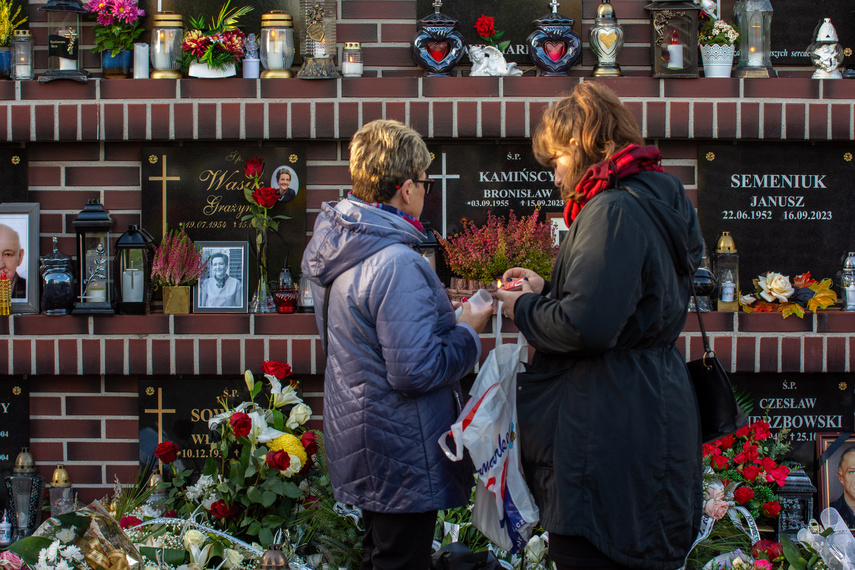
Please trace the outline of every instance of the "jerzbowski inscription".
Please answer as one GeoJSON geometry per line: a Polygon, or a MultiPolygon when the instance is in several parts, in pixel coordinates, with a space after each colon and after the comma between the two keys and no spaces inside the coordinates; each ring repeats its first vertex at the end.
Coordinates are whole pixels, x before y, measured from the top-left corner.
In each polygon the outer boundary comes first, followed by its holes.
{"type": "Polygon", "coordinates": [[[730,376],[737,391],[749,392],[755,406],[749,419],[752,423],[763,418],[768,414],[771,432],[776,435],[785,431],[792,446],[786,457],[804,466],[806,472],[813,480],[816,443],[815,437],[817,433],[838,432],[852,432],[855,425],[853,418],[855,403],[851,374],[755,374],[737,373],[730,376]]]}
{"type": "MultiPolygon", "coordinates": [[[[288,253],[288,263],[293,270],[299,266],[306,239],[306,165],[304,149],[295,147],[148,147],[141,150],[142,214],[142,225],[159,241],[164,227],[176,229],[182,225],[193,240],[218,241],[248,241],[252,246],[255,242],[255,230],[242,217],[250,213],[250,205],[244,196],[244,186],[250,184],[244,173],[246,160],[256,157],[263,159],[265,167],[261,185],[279,188],[275,174],[286,168],[291,175],[290,190],[297,189],[292,199],[279,201],[268,210],[271,216],[283,215],[291,218],[279,223],[278,235],[271,231],[268,244],[269,278],[279,273],[288,253]]],[[[251,270],[251,280],[258,279],[251,270]]]]}
{"type": "Polygon", "coordinates": [[[814,146],[791,144],[700,145],[698,160],[698,211],[702,232],[711,253],[722,231],[730,231],[740,256],[740,287],[744,294],[753,291],[752,279],[765,272],[774,271],[791,277],[809,271],[815,279],[835,278],[841,255],[855,247],[855,226],[852,221],[855,210],[855,195],[851,190],[855,167],[853,160],[854,147],[844,145],[814,146]]]}
{"type": "MultiPolygon", "coordinates": [[[[0,482],[11,473],[18,454],[22,448],[29,445],[29,424],[30,420],[29,405],[29,384],[20,377],[1,377],[0,382],[0,482]]],[[[6,503],[6,492],[5,485],[0,485],[0,506],[6,503]]]]}
{"type": "Polygon", "coordinates": [[[448,237],[462,230],[467,222],[486,223],[488,213],[506,218],[512,209],[517,217],[531,214],[539,208],[542,216],[559,219],[564,206],[559,189],[555,187],[552,169],[543,167],[534,160],[530,144],[506,145],[473,144],[433,146],[428,147],[434,157],[427,174],[437,182],[427,199],[421,219],[428,222],[431,228],[448,237]]]}

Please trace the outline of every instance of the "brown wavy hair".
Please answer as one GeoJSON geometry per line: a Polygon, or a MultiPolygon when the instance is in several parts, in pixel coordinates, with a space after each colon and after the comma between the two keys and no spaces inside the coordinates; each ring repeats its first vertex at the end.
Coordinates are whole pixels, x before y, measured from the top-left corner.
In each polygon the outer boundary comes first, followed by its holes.
{"type": "Polygon", "coordinates": [[[580,196],[575,187],[590,166],[606,160],[630,144],[644,145],[644,139],[632,113],[623,105],[618,97],[611,89],[593,81],[586,81],[579,84],[570,92],[546,110],[533,136],[533,154],[540,164],[553,168],[553,160],[559,155],[565,153],[571,157],[571,170],[562,182],[561,197],[566,201],[576,201],[580,196]],[[570,145],[570,138],[576,138],[576,145],[570,145]]]}

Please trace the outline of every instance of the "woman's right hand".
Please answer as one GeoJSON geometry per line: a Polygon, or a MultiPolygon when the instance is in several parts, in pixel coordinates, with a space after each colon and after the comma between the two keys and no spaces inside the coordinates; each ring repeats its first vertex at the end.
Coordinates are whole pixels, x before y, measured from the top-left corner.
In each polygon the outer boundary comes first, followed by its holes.
{"type": "Polygon", "coordinates": [[[545,285],[545,280],[532,270],[520,267],[514,267],[506,271],[502,277],[503,282],[510,281],[521,278],[528,278],[527,285],[523,284],[523,292],[532,292],[540,295],[545,285]]]}
{"type": "Polygon", "coordinates": [[[475,331],[475,332],[480,334],[491,319],[493,313],[493,309],[492,305],[477,313],[471,311],[471,305],[468,301],[462,304],[462,312],[457,322],[463,322],[470,325],[475,331]]]}

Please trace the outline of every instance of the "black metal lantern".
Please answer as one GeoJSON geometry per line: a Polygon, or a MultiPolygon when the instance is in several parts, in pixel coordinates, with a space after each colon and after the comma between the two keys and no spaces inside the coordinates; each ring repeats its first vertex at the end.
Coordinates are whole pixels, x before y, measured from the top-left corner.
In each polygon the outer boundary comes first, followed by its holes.
{"type": "Polygon", "coordinates": [[[658,0],[644,7],[650,12],[651,24],[651,46],[653,77],[668,78],[698,78],[698,20],[699,6],[682,0],[658,0]]]}
{"type": "Polygon", "coordinates": [[[73,311],[74,315],[114,315],[112,256],[109,237],[109,230],[113,224],[113,220],[97,199],[91,199],[72,224],[77,234],[77,264],[79,279],[79,299],[73,311]]]}
{"type": "Polygon", "coordinates": [[[551,13],[534,20],[536,30],[528,36],[526,43],[528,54],[533,63],[541,70],[543,76],[565,76],[569,74],[569,70],[577,61],[581,53],[581,39],[573,30],[574,20],[558,13],[557,8],[559,4],[558,0],[553,0],[551,4],[553,9],[551,13]]]}
{"type": "Polygon", "coordinates": [[[80,16],[87,12],[78,0],[48,0],[47,4],[39,9],[46,12],[48,27],[48,70],[38,78],[40,83],[51,81],[57,79],[69,79],[82,83],[88,83],[89,73],[82,69],[80,43],[81,35],[80,16]]]}
{"type": "Polygon", "coordinates": [[[117,310],[123,314],[147,314],[151,297],[151,270],[154,251],[154,240],[150,234],[136,225],[130,225],[127,231],[118,238],[115,245],[116,255],[116,273],[115,278],[117,297],[117,310]]]}
{"type": "Polygon", "coordinates": [[[781,510],[778,520],[778,540],[780,541],[782,534],[796,540],[799,529],[807,527],[813,515],[814,502],[813,498],[817,490],[803,469],[796,469],[787,474],[786,484],[777,491],[781,510]]]}
{"type": "Polygon", "coordinates": [[[419,30],[414,37],[411,43],[412,53],[415,63],[425,71],[424,77],[439,76],[450,76],[453,68],[459,63],[465,52],[465,41],[462,34],[456,30],[457,21],[440,13],[442,5],[441,0],[436,0],[433,4],[436,12],[429,15],[419,21],[419,30]]]}
{"type": "Polygon", "coordinates": [[[36,530],[40,521],[44,497],[44,479],[37,473],[34,461],[28,447],[24,447],[16,458],[12,474],[5,478],[6,487],[11,506],[11,511],[14,517],[13,524],[14,528],[13,541],[30,535],[36,530]]]}

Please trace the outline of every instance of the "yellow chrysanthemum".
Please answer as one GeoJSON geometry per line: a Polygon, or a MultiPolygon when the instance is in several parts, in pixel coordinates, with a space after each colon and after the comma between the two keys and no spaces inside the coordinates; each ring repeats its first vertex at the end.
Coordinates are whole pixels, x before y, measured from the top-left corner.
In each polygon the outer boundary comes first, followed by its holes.
{"type": "Polygon", "coordinates": [[[305,449],[300,439],[291,434],[285,433],[267,444],[268,448],[272,451],[284,451],[299,458],[301,463],[301,467],[306,464],[307,456],[305,449]]]}

